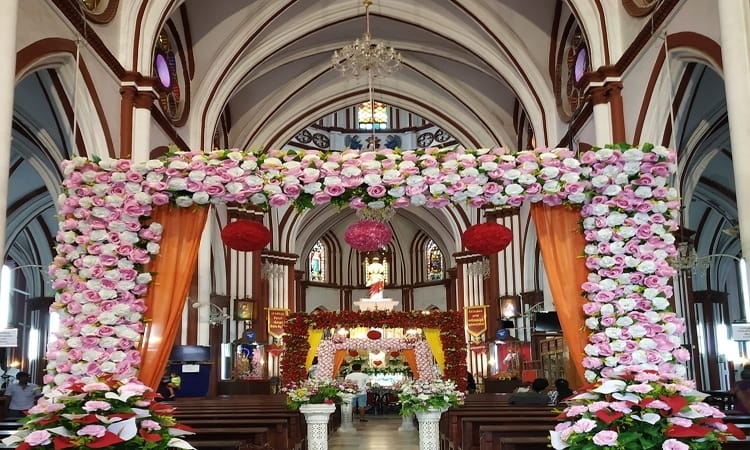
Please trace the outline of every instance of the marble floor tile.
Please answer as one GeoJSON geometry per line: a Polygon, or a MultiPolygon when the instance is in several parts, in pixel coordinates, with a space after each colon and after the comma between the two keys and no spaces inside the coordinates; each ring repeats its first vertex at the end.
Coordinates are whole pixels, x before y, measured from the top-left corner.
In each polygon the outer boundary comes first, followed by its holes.
{"type": "Polygon", "coordinates": [[[401,416],[394,414],[389,415],[367,416],[368,422],[360,422],[355,420],[354,425],[357,431],[344,433],[336,431],[329,436],[328,450],[415,450],[419,448],[418,431],[416,427],[410,431],[397,431],[402,423],[401,416]]]}

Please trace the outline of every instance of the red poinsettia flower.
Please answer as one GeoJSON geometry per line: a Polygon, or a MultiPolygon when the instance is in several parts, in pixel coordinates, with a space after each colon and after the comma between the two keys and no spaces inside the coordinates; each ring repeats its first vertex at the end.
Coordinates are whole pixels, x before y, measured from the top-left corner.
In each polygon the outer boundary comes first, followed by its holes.
{"type": "Polygon", "coordinates": [[[145,430],[146,429],[141,428],[139,431],[140,436],[146,441],[151,442],[157,442],[161,440],[162,439],[160,435],[155,433],[150,433],[145,430]]]}
{"type": "Polygon", "coordinates": [[[596,411],[596,417],[603,421],[604,423],[609,424],[615,421],[624,416],[623,412],[609,410],[609,409],[604,408],[596,411]]]}
{"type": "Polygon", "coordinates": [[[61,450],[69,448],[74,448],[75,444],[69,439],[61,436],[56,436],[53,441],[54,446],[55,450],[61,450]]]}
{"type": "Polygon", "coordinates": [[[108,431],[101,437],[87,444],[89,448],[103,448],[111,446],[125,441],[117,435],[108,431]]]}
{"type": "Polygon", "coordinates": [[[669,405],[672,411],[680,411],[689,404],[686,398],[680,395],[672,396],[665,396],[660,396],[660,400],[669,405]]]}
{"type": "Polygon", "coordinates": [[[674,425],[672,425],[666,429],[666,434],[668,437],[679,438],[699,438],[705,436],[714,429],[700,425],[694,424],[689,427],[685,427],[674,425]]]}

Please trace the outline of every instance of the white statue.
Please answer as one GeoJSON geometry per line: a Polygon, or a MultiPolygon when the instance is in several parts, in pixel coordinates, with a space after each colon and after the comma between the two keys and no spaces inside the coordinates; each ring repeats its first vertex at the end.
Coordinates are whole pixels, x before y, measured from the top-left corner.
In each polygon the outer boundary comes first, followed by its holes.
{"type": "Polygon", "coordinates": [[[366,284],[370,289],[369,291],[370,295],[369,300],[382,300],[385,282],[385,266],[379,262],[379,258],[374,257],[371,263],[367,266],[366,275],[366,284]]]}

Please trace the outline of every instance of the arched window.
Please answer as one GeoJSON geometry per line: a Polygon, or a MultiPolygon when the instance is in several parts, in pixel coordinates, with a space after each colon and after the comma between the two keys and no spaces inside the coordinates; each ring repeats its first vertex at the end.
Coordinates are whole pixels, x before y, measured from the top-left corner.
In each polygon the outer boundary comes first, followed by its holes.
{"type": "Polygon", "coordinates": [[[326,247],[319,239],[313,246],[308,256],[309,280],[312,281],[325,282],[326,264],[326,247]]]}
{"type": "Polygon", "coordinates": [[[427,272],[427,281],[442,280],[444,276],[444,260],[442,252],[434,241],[435,240],[429,240],[425,246],[425,256],[427,272]]]}
{"type": "Polygon", "coordinates": [[[358,123],[360,129],[386,129],[388,122],[388,112],[386,104],[378,102],[365,102],[358,105],[358,123]]]}

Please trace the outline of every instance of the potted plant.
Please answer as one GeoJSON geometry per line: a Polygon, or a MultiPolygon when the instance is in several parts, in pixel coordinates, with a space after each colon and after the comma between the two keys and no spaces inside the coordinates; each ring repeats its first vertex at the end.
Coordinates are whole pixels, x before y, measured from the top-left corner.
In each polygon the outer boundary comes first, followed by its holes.
{"type": "Polygon", "coordinates": [[[444,411],[451,407],[462,404],[465,396],[463,392],[458,390],[454,381],[438,379],[428,381],[419,379],[418,380],[408,381],[402,384],[399,390],[398,397],[401,404],[401,415],[408,416],[419,412],[436,411],[444,411]]]}
{"type": "Polygon", "coordinates": [[[47,390],[37,404],[28,411],[28,416],[21,419],[22,427],[14,434],[2,441],[7,446],[15,446],[19,450],[32,449],[96,448],[119,449],[166,449],[170,448],[191,449],[195,448],[179,437],[193,433],[188,427],[177,424],[172,415],[173,407],[154,401],[157,395],[153,390],[136,379],[116,380],[110,377],[99,381],[67,383],[47,390]]]}
{"type": "Polygon", "coordinates": [[[287,405],[290,409],[297,410],[303,405],[310,404],[335,404],[340,403],[340,395],[344,386],[340,387],[336,381],[328,378],[312,378],[297,382],[291,383],[281,389],[287,395],[287,405]]]}
{"type": "Polygon", "coordinates": [[[744,439],[744,433],[732,423],[724,423],[722,412],[704,402],[707,394],[695,390],[693,382],[673,374],[663,374],[653,368],[632,366],[622,369],[616,369],[612,375],[582,389],[580,393],[566,400],[568,406],[559,416],[563,421],[551,433],[552,448],[559,450],[569,448],[579,450],[595,450],[601,447],[609,447],[625,450],[657,449],[666,450],[700,450],[719,449],[729,435],[744,439]]]}

